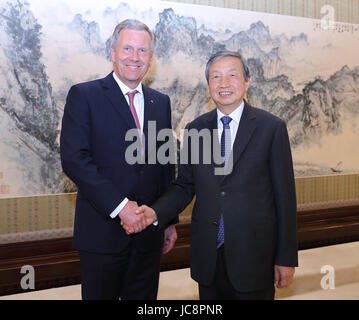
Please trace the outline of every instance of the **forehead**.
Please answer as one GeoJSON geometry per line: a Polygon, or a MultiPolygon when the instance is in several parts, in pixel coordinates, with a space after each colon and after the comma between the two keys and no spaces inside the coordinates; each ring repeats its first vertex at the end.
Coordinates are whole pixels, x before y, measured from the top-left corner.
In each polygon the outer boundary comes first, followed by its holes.
{"type": "Polygon", "coordinates": [[[209,71],[210,73],[217,72],[225,72],[234,71],[243,72],[243,68],[242,63],[240,59],[235,57],[223,57],[216,61],[212,64],[209,71]]]}
{"type": "Polygon", "coordinates": [[[136,44],[144,46],[150,46],[151,40],[150,36],[147,31],[143,30],[137,30],[125,29],[121,31],[119,35],[119,42],[129,44],[136,44]]]}

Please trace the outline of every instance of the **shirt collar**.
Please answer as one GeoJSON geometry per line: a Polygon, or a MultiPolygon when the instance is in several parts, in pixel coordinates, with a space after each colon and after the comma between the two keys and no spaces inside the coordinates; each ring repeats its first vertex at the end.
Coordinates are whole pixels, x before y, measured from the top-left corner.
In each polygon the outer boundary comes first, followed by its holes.
{"type": "MultiPolygon", "coordinates": [[[[230,118],[238,124],[239,124],[244,108],[244,100],[243,100],[240,106],[235,109],[232,113],[228,115],[230,118]]],[[[226,114],[224,114],[217,108],[218,123],[222,121],[220,119],[226,114]]]]}
{"type": "Polygon", "coordinates": [[[129,92],[136,90],[141,94],[143,94],[142,86],[141,82],[137,87],[138,88],[132,89],[130,88],[123,83],[118,77],[115,73],[116,72],[113,72],[113,76],[116,82],[119,86],[123,94],[125,95],[129,92]]]}

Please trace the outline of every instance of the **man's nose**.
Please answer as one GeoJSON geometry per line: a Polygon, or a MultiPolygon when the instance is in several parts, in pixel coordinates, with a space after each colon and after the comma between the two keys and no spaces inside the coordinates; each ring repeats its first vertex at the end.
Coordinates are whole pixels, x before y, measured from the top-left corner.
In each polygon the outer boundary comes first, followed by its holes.
{"type": "Polygon", "coordinates": [[[133,60],[134,61],[138,61],[139,59],[139,54],[137,50],[133,50],[130,57],[132,61],[133,60]]]}
{"type": "Polygon", "coordinates": [[[223,77],[221,77],[220,83],[220,87],[228,87],[229,83],[229,78],[225,76],[223,77]]]}

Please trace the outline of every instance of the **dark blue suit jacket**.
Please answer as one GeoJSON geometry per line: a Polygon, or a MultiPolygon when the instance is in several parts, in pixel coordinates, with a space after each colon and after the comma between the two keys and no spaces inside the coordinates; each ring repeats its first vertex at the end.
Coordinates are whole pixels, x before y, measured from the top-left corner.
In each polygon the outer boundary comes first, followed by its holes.
{"type": "MultiPolygon", "coordinates": [[[[125,197],[133,201],[137,201],[139,205],[144,204],[150,205],[166,190],[174,176],[174,165],[147,164],[137,164],[131,165],[126,162],[125,156],[126,148],[134,142],[125,141],[126,132],[136,126],[125,98],[111,72],[106,78],[75,85],[69,91],[64,111],[61,135],[61,159],[64,172],[74,181],[78,188],[76,207],[73,244],[74,248],[91,252],[106,253],[115,253],[121,251],[128,243],[132,237],[144,237],[145,241],[143,245],[149,249],[161,249],[163,238],[160,233],[145,231],[135,236],[127,236],[121,226],[119,218],[113,219],[109,216],[125,197]]],[[[169,97],[143,85],[144,101],[144,133],[146,137],[148,126],[148,121],[156,121],[157,131],[166,128],[171,128],[171,109],[169,97]]]]}

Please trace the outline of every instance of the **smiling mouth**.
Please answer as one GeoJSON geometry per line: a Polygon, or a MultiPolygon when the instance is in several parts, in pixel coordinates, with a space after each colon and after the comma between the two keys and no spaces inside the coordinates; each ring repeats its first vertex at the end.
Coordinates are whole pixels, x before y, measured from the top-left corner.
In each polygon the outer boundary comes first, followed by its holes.
{"type": "Polygon", "coordinates": [[[223,97],[228,96],[229,96],[234,92],[226,91],[222,91],[224,92],[219,92],[219,96],[223,97]]]}
{"type": "Polygon", "coordinates": [[[127,67],[133,70],[139,69],[141,67],[139,66],[135,66],[127,65],[127,67]]]}

